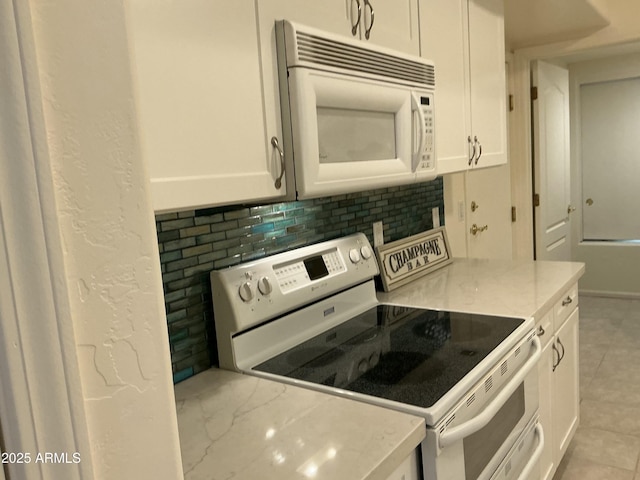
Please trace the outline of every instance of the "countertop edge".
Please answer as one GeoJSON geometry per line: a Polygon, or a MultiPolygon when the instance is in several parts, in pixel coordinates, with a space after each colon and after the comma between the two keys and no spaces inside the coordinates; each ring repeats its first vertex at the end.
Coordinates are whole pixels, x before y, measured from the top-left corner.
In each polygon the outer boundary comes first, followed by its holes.
{"type": "Polygon", "coordinates": [[[580,269],[572,274],[558,290],[555,294],[534,312],[533,311],[532,316],[537,323],[541,318],[543,313],[545,313],[555,305],[562,297],[566,292],[567,288],[578,282],[579,280],[584,274],[586,268],[584,263],[580,262],[570,262],[572,263],[581,265],[580,269]]]}

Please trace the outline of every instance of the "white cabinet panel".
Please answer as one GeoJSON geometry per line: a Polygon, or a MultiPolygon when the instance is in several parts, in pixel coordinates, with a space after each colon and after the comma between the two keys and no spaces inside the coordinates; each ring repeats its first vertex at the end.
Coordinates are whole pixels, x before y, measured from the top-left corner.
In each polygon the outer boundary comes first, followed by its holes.
{"type": "Polygon", "coordinates": [[[478,161],[474,161],[474,167],[485,167],[503,164],[507,161],[506,91],[503,0],[469,0],[469,48],[471,100],[471,121],[473,138],[477,137],[481,150],[478,161]]]}
{"type": "Polygon", "coordinates": [[[503,5],[501,0],[424,0],[420,4],[421,56],[434,60],[436,72],[436,151],[439,173],[443,174],[503,164],[507,163],[506,118],[506,94],[503,5]]]}
{"type": "Polygon", "coordinates": [[[558,461],[564,454],[577,428],[579,416],[578,344],[578,311],[577,307],[564,324],[556,333],[556,342],[561,352],[561,359],[556,368],[554,381],[555,385],[553,418],[554,448],[558,455],[558,461]]]}
{"type": "Polygon", "coordinates": [[[538,366],[540,395],[539,400],[539,420],[542,426],[546,436],[544,448],[541,456],[539,460],[540,472],[540,480],[551,480],[555,471],[556,467],[554,460],[553,435],[552,431],[553,385],[553,374],[552,370],[555,359],[554,357],[555,353],[552,347],[552,343],[550,341],[543,350],[538,366]]]}
{"type": "Polygon", "coordinates": [[[420,55],[420,30],[417,0],[370,0],[369,4],[374,10],[374,21],[372,26],[369,11],[366,7],[363,14],[363,22],[361,28],[361,38],[365,40],[365,31],[370,28],[369,42],[406,53],[416,55],[420,55]]]}
{"type": "Polygon", "coordinates": [[[352,13],[350,0],[325,0],[321,2],[313,0],[260,0],[257,4],[260,20],[261,29],[267,29],[273,31],[273,24],[278,20],[286,20],[299,23],[341,35],[351,36],[352,24],[351,16],[354,15],[354,25],[357,18],[355,5],[352,13]]]}
{"type": "Polygon", "coordinates": [[[470,152],[467,137],[471,134],[468,65],[468,37],[465,19],[467,15],[467,0],[423,0],[420,5],[421,55],[433,61],[435,66],[436,80],[435,118],[436,148],[439,174],[467,170],[470,152]]]}
{"type": "Polygon", "coordinates": [[[287,20],[348,37],[353,37],[402,52],[419,55],[420,49],[418,10],[418,0],[332,0],[325,1],[305,0],[261,0],[258,4],[259,13],[262,30],[271,29],[276,20],[287,20]]]}
{"type": "Polygon", "coordinates": [[[270,142],[271,136],[279,136],[275,119],[268,116],[262,85],[260,55],[254,2],[247,0],[228,2],[201,0],[170,1],[132,0],[130,8],[130,31],[133,48],[133,72],[137,86],[137,111],[142,152],[150,173],[154,208],[157,212],[272,198],[284,195],[283,189],[276,189],[274,181],[280,171],[280,161],[270,142]]]}
{"type": "MultiPolygon", "coordinates": [[[[541,476],[541,480],[551,480],[557,469],[577,428],[579,419],[579,374],[578,370],[579,360],[578,354],[579,348],[578,326],[579,320],[579,312],[576,299],[571,305],[571,313],[559,312],[554,306],[538,323],[538,334],[542,340],[552,335],[547,341],[539,365],[539,411],[540,421],[546,434],[545,446],[539,462],[541,476]],[[556,330],[552,330],[555,324],[556,330]]],[[[566,299],[573,292],[577,292],[577,284],[564,293],[562,299],[566,299]]]]}

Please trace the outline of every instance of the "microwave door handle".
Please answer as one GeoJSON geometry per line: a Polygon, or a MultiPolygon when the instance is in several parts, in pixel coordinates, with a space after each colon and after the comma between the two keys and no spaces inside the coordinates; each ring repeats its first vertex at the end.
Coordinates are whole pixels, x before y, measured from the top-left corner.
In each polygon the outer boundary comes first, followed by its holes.
{"type": "Polygon", "coordinates": [[[538,437],[538,444],[536,448],[529,459],[527,463],[522,470],[516,480],[527,480],[540,457],[541,457],[545,444],[544,434],[542,426],[538,423],[535,428],[535,432],[538,437]]]}
{"type": "Polygon", "coordinates": [[[444,448],[478,431],[482,428],[487,425],[505,403],[511,396],[529,373],[536,366],[541,355],[541,344],[538,337],[535,335],[532,341],[533,352],[523,366],[495,397],[487,407],[475,417],[440,434],[439,439],[440,448],[444,448]]]}
{"type": "Polygon", "coordinates": [[[417,151],[412,151],[412,171],[415,172],[419,164],[422,153],[424,149],[426,139],[425,130],[425,117],[417,95],[413,92],[411,93],[412,101],[412,116],[414,139],[414,146],[417,145],[417,151]],[[418,121],[416,124],[415,116],[416,112],[418,117],[418,121]],[[419,137],[419,141],[415,141],[418,139],[419,137]]]}

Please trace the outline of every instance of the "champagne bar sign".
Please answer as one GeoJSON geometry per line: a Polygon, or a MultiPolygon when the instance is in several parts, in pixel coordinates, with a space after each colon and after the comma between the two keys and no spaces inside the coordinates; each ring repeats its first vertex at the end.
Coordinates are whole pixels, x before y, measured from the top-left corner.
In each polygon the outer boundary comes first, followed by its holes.
{"type": "Polygon", "coordinates": [[[441,227],[415,235],[381,246],[376,249],[384,291],[390,291],[436,269],[447,265],[452,262],[445,229],[441,227]]]}

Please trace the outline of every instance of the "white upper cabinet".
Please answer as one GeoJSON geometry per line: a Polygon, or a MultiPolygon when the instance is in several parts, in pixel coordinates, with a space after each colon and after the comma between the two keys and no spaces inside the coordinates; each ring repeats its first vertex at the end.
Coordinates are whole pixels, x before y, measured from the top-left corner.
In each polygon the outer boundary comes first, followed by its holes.
{"type": "Polygon", "coordinates": [[[357,38],[389,48],[418,56],[420,49],[418,11],[418,0],[261,0],[258,4],[260,15],[261,29],[267,28],[277,20],[287,20],[345,36],[357,38]]]}
{"type": "Polygon", "coordinates": [[[149,170],[154,209],[158,212],[278,198],[286,193],[284,183],[278,189],[275,183],[281,172],[281,162],[277,151],[271,144],[271,137],[281,138],[280,128],[272,113],[273,103],[265,101],[262,81],[259,42],[254,1],[248,0],[229,2],[202,0],[174,0],[159,2],[152,0],[132,0],[130,10],[130,31],[132,47],[132,68],[137,88],[137,110],[141,148],[149,170]]]}
{"type": "Polygon", "coordinates": [[[435,128],[436,134],[436,153],[438,160],[438,173],[443,174],[507,163],[506,95],[503,0],[422,0],[420,5],[421,55],[434,61],[436,76],[435,128]]]}
{"type": "MultiPolygon", "coordinates": [[[[420,55],[419,19],[418,10],[418,0],[360,0],[362,12],[360,23],[360,32],[361,38],[373,43],[396,50],[415,55],[420,55]],[[373,12],[373,20],[370,13],[373,12]]],[[[352,4],[357,4],[357,0],[346,0],[352,4]]]]}
{"type": "Polygon", "coordinates": [[[469,8],[469,49],[471,100],[471,122],[473,136],[478,138],[482,151],[478,161],[474,161],[474,166],[485,167],[507,163],[507,123],[505,55],[503,0],[470,0],[468,4],[469,8]]]}

